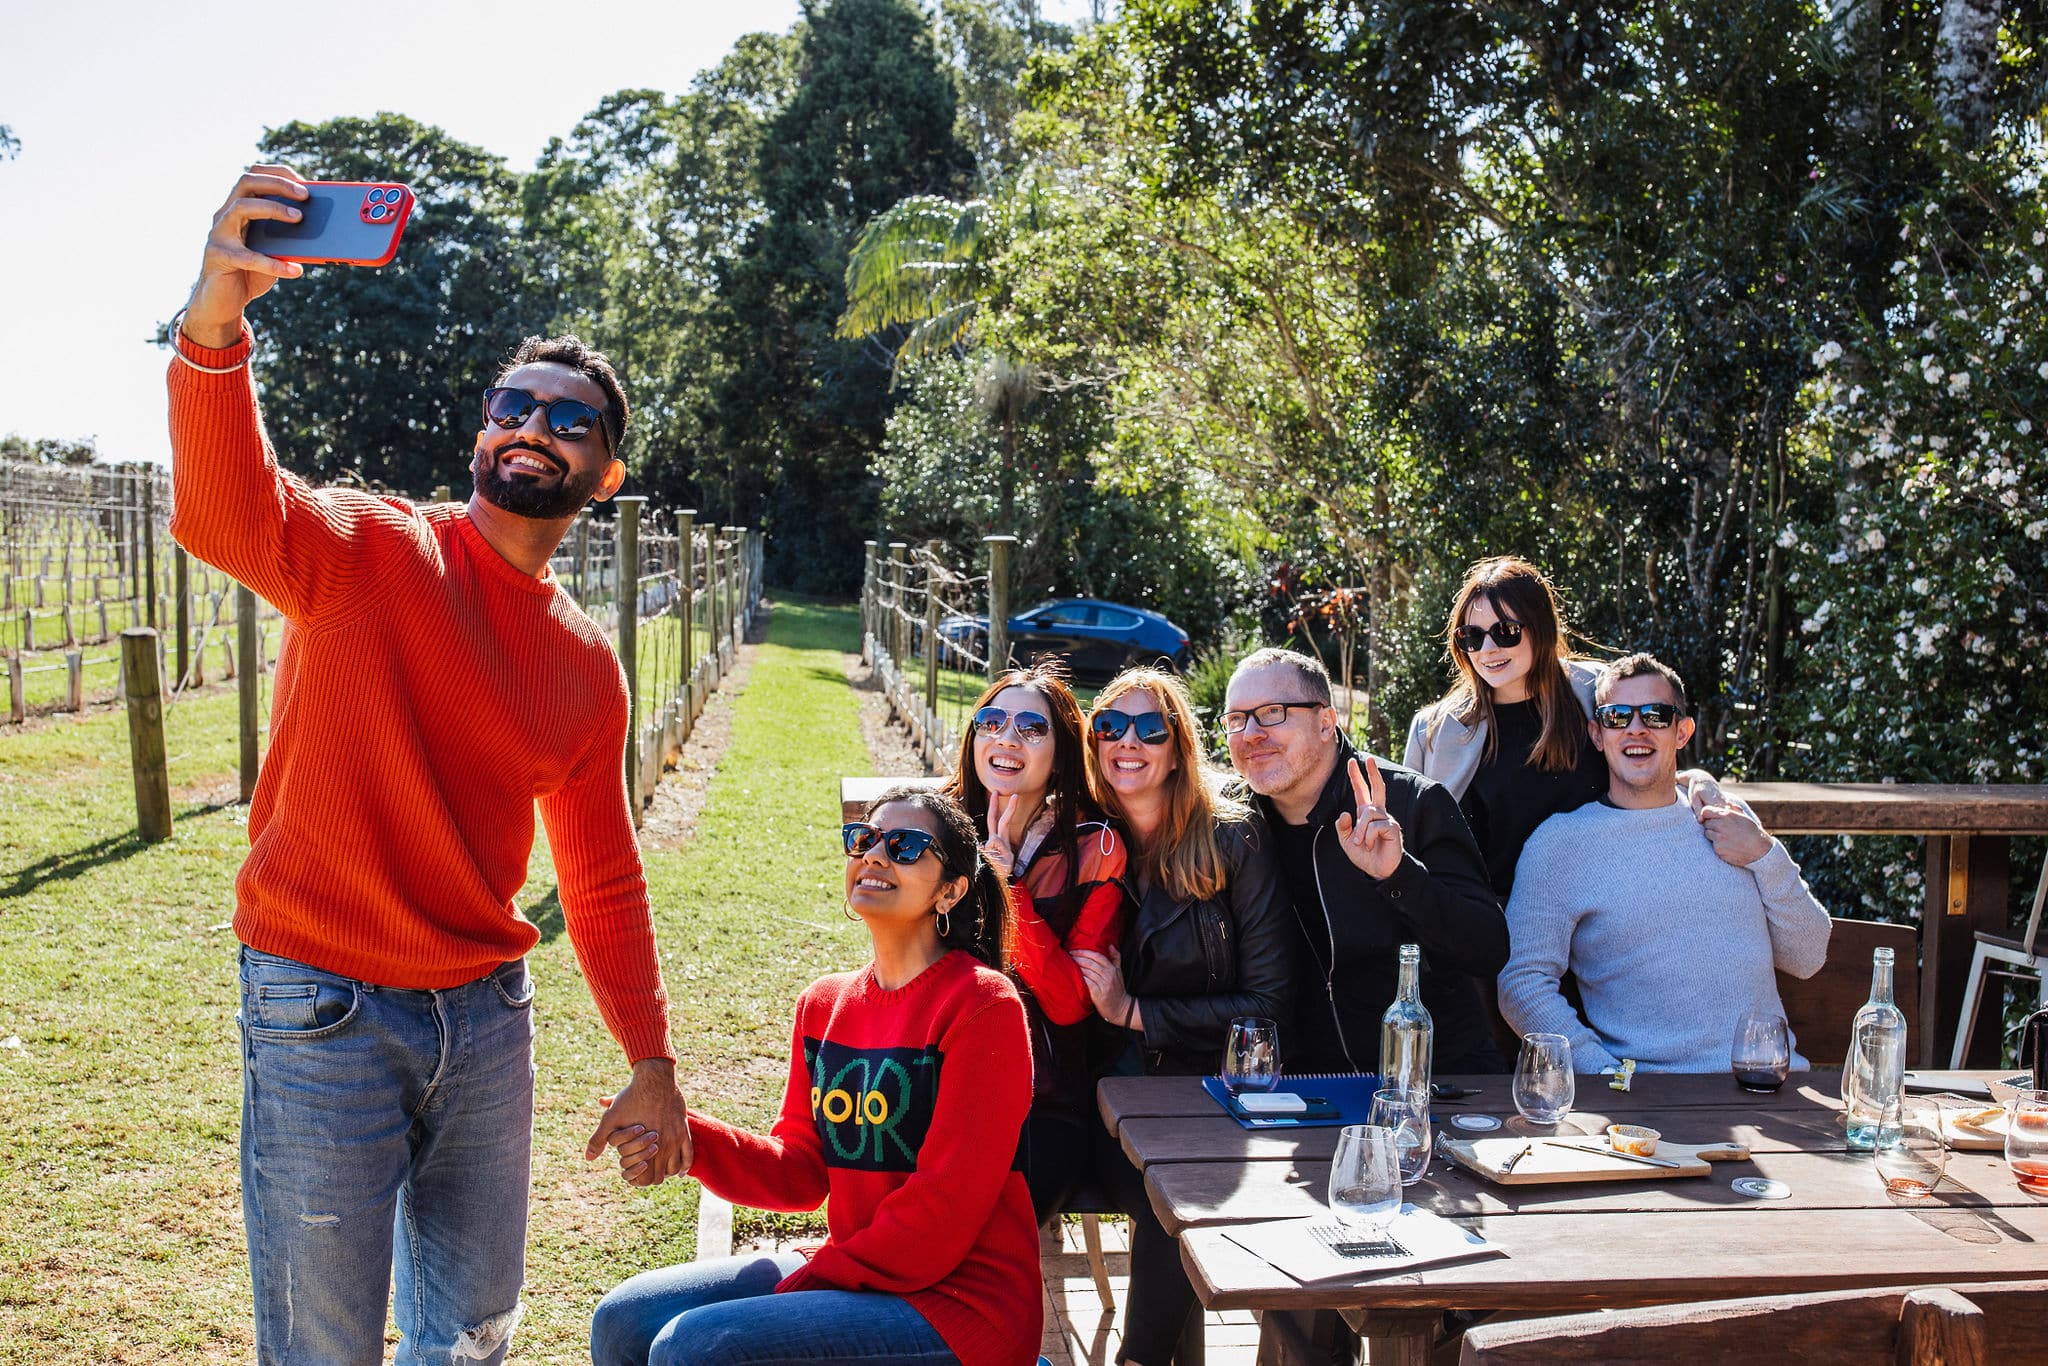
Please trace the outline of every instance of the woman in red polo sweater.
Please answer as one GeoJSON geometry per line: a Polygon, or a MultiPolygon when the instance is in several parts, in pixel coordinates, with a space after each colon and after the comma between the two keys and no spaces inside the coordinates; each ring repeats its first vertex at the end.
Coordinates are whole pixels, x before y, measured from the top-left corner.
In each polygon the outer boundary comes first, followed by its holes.
{"type": "MultiPolygon", "coordinates": [[[[827,1207],[828,1240],[813,1250],[679,1265],[635,1276],[604,1297],[592,1323],[592,1357],[597,1366],[823,1361],[1021,1366],[1035,1361],[1042,1328],[1037,1233],[1016,1150],[1031,1096],[1031,1051],[1020,997],[1001,968],[1009,912],[1003,883],[981,858],[975,828],[956,802],[928,790],[893,788],[844,829],[847,904],[869,931],[874,955],[865,968],[816,981],[798,1000],[785,1101],[769,1134],[752,1134],[693,1112],[691,1175],[734,1203],[783,1212],[827,1207]]],[[[655,1137],[621,1149],[627,1165],[655,1137]]]]}

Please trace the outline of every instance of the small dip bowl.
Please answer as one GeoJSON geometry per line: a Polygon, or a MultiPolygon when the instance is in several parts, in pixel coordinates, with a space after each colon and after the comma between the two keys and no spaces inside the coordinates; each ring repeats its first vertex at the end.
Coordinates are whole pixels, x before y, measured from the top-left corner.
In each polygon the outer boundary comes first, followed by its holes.
{"type": "Polygon", "coordinates": [[[1642,1126],[1621,1124],[1608,1125],[1607,1132],[1611,1146],[1615,1151],[1645,1157],[1654,1155],[1661,1135],[1657,1130],[1642,1126]]]}

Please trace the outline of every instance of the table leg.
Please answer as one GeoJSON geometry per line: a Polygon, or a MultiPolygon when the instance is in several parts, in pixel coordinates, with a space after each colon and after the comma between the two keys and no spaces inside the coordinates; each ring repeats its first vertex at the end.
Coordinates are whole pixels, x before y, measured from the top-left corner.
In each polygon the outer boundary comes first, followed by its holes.
{"type": "Polygon", "coordinates": [[[1342,1310],[1345,1323],[1364,1337],[1368,1366],[1430,1366],[1432,1349],[1443,1314],[1443,1310],[1342,1310]]]}

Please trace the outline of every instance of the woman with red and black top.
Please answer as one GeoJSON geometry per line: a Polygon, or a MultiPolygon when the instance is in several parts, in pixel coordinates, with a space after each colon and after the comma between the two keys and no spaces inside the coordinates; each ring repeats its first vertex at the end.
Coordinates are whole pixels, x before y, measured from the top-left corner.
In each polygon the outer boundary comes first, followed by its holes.
{"type": "Polygon", "coordinates": [[[1125,929],[1127,900],[1119,883],[1125,872],[1125,845],[1088,798],[1081,711],[1056,662],[999,673],[978,701],[953,772],[943,790],[960,802],[984,836],[983,856],[1009,886],[1016,930],[1009,952],[1011,972],[1022,988],[1033,1044],[1033,1105],[1025,1126],[1022,1162],[1036,1217],[1044,1222],[1058,1214],[1091,1165],[1095,1130],[1094,1084],[1116,1042],[1101,1026],[1073,952],[1102,953],[1118,943],[1125,929]]]}
{"type": "MultiPolygon", "coordinates": [[[[980,856],[973,825],[955,802],[929,790],[901,787],[886,793],[845,830],[847,904],[870,932],[874,957],[862,970],[821,978],[799,997],[782,1111],[768,1135],[750,1133],[693,1112],[689,1120],[694,1157],[689,1174],[731,1202],[782,1212],[826,1207],[829,1238],[817,1249],[679,1265],[635,1276],[604,1297],[592,1323],[592,1357],[597,1366],[835,1361],[1020,1366],[1035,1361],[1043,1324],[1037,1231],[1015,1155],[1030,1097],[1029,1046],[1021,998],[1002,969],[1009,908],[1004,886],[980,856]]],[[[641,1133],[619,1149],[625,1168],[647,1158],[659,1136],[641,1133]]]]}

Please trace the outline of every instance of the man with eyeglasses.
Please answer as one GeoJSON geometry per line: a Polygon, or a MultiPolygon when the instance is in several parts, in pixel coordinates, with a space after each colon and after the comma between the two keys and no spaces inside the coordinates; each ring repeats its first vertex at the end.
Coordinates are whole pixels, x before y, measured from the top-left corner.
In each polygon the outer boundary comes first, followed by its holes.
{"type": "Polygon", "coordinates": [[[276,464],[251,386],[245,306],[301,267],[253,252],[245,237],[253,220],[295,220],[306,191],[290,168],[269,164],[246,172],[213,222],[198,283],[173,329],[169,387],[177,540],[267,598],[286,618],[273,698],[271,743],[248,814],[251,851],[236,881],[242,1063],[241,1177],[260,1361],[380,1362],[394,1271],[405,1360],[502,1362],[520,1311],[534,1100],[532,989],[523,958],[541,936],[512,901],[526,878],[537,804],[548,831],[564,920],[599,1011],[633,1067],[586,1148],[587,1159],[618,1145],[628,1181],[647,1186],[687,1168],[690,1151],[647,892],[622,778],[627,701],[622,669],[605,636],[555,581],[547,562],[582,506],[617,492],[629,407],[608,361],[573,338],[528,338],[483,401],[468,503],[425,507],[343,488],[315,490],[276,464]]]}
{"type": "Polygon", "coordinates": [[[1328,674],[1319,661],[1295,651],[1267,648],[1240,662],[1228,685],[1223,723],[1233,766],[1251,787],[1273,834],[1306,953],[1320,981],[1303,990],[1284,1063],[1290,1072],[1377,1070],[1380,1022],[1398,987],[1400,944],[1417,943],[1423,952],[1421,994],[1434,1026],[1434,1071],[1441,1073],[1490,1072],[1504,1068],[1492,1035],[1488,988],[1508,955],[1508,931],[1475,840],[1449,791],[1412,770],[1358,751],[1339,725],[1328,674]]]}
{"type": "MultiPolygon", "coordinates": [[[[1823,966],[1831,924],[1788,853],[1741,803],[1723,800],[1695,815],[1678,786],[1678,757],[1694,731],[1681,678],[1652,656],[1636,653],[1607,667],[1597,682],[1590,735],[1608,764],[1609,786],[1603,799],[1544,821],[1525,846],[1507,911],[1513,952],[1499,979],[1501,1011],[1518,1032],[1560,1033],[1570,1042],[1574,1069],[1584,1074],[1618,1070],[1627,1057],[1648,1071],[1715,1072],[1728,1070],[1736,1024],[1751,1011],[1783,1015],[1774,973],[1809,978],[1823,966]],[[1575,975],[1585,1008],[1583,1020],[1559,990],[1564,972],[1575,975]]],[[[1808,1066],[1795,1052],[1790,1065],[1808,1066]]]]}

